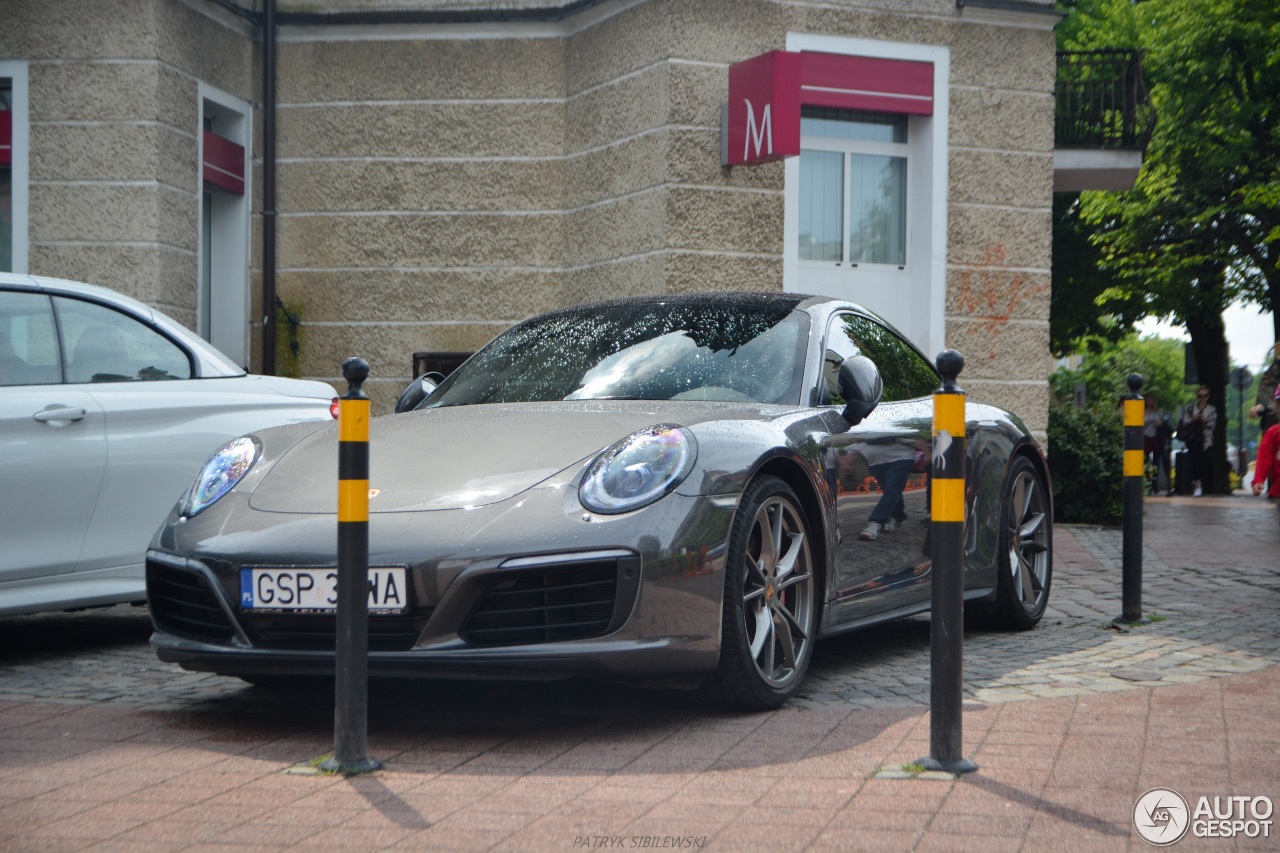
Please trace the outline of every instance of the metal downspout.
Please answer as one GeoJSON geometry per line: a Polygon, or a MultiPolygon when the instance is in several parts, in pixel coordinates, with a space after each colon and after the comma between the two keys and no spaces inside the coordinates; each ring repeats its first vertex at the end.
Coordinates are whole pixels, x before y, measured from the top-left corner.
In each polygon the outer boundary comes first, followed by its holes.
{"type": "Polygon", "coordinates": [[[276,157],[276,0],[264,0],[263,39],[263,209],[262,310],[262,373],[273,376],[276,372],[276,157]]]}
{"type": "MultiPolygon", "coordinates": [[[[278,300],[276,288],[276,86],[277,82],[276,63],[277,25],[275,0],[262,0],[263,56],[263,173],[262,334],[261,373],[269,375],[276,374],[276,319],[278,300]]],[[[284,23],[295,25],[349,25],[422,23],[433,24],[540,21],[559,21],[602,4],[609,0],[571,0],[560,6],[467,11],[397,10],[347,13],[287,12],[283,17],[284,23]]],[[[211,0],[216,4],[247,20],[257,20],[259,16],[236,0],[211,0]]]]}

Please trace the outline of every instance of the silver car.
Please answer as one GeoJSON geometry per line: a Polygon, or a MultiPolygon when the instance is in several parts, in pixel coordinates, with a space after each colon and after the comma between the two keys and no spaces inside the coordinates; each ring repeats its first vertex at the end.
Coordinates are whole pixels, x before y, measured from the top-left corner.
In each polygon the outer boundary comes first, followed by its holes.
{"type": "Polygon", "coordinates": [[[249,375],[179,324],[139,302],[96,286],[38,277],[0,273],[0,615],[141,601],[145,598],[144,559],[148,542],[172,505],[207,458],[230,437],[280,424],[331,419],[332,388],[326,383],[249,375]]]}
{"type": "MultiPolygon", "coordinates": [[[[439,385],[417,380],[401,399],[405,412],[373,420],[370,430],[370,674],[538,678],[586,675],[697,687],[722,704],[752,708],[776,707],[799,690],[818,638],[927,610],[930,602],[929,483],[933,393],[941,381],[926,357],[870,312],[835,299],[776,293],[650,297],[584,305],[535,317],[505,331],[439,385]]],[[[146,561],[157,655],[184,667],[268,681],[281,674],[331,674],[334,666],[338,445],[335,425],[312,424],[265,430],[229,443],[208,465],[156,535],[146,561]]],[[[1005,411],[970,401],[965,596],[1012,628],[1031,628],[1044,614],[1051,581],[1051,498],[1045,459],[1023,423],[1005,411]]]]}

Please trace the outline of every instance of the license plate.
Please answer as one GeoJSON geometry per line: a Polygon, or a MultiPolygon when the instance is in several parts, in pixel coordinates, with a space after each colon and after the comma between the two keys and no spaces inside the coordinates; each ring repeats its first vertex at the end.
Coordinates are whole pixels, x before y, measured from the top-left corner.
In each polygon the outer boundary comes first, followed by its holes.
{"type": "MultiPolygon", "coordinates": [[[[337,603],[337,585],[338,571],[334,568],[264,568],[250,567],[241,569],[241,608],[248,610],[303,611],[335,611],[337,603]]],[[[401,613],[408,607],[408,592],[406,582],[406,570],[402,567],[369,568],[369,589],[368,608],[370,613],[384,614],[401,613]]]]}

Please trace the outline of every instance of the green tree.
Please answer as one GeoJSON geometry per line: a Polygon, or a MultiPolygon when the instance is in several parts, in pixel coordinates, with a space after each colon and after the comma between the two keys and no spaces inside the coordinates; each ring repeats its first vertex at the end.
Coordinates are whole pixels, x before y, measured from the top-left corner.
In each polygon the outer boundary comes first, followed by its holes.
{"type": "Polygon", "coordinates": [[[1134,373],[1141,375],[1144,381],[1141,393],[1155,395],[1158,407],[1175,419],[1179,410],[1194,400],[1194,389],[1184,383],[1184,343],[1178,340],[1149,336],[1140,337],[1131,331],[1118,341],[1110,341],[1102,337],[1088,337],[1077,340],[1077,349],[1084,353],[1082,364],[1075,370],[1060,369],[1049,377],[1055,401],[1066,402],[1074,400],[1076,386],[1084,385],[1086,400],[1091,404],[1116,405],[1121,398],[1128,395],[1127,377],[1134,373]]]}
{"type": "Polygon", "coordinates": [[[1051,274],[1050,347],[1055,356],[1077,354],[1082,336],[1115,343],[1131,332],[1133,325],[1145,316],[1147,310],[1143,300],[1118,289],[1115,274],[1102,263],[1102,252],[1092,239],[1094,228],[1082,219],[1080,193],[1058,192],[1053,197],[1053,261],[1051,274]],[[1104,300],[1106,311],[1099,310],[1104,300]]]}
{"type": "MultiPolygon", "coordinates": [[[[1135,189],[1120,193],[1082,193],[1078,219],[1092,230],[1090,239],[1099,252],[1099,268],[1109,280],[1093,300],[1098,312],[1132,318],[1136,304],[1145,313],[1185,324],[1203,381],[1210,387],[1212,403],[1224,412],[1228,357],[1221,311],[1237,300],[1251,301],[1276,313],[1276,337],[1280,339],[1280,124],[1280,0],[1075,0],[1063,7],[1072,12],[1060,28],[1060,47],[1073,50],[1107,47],[1139,47],[1144,53],[1143,67],[1158,119],[1135,189]]],[[[1211,491],[1226,491],[1225,446],[1227,418],[1219,418],[1211,491]]]]}
{"type": "Polygon", "coordinates": [[[1048,432],[1055,501],[1055,519],[1066,522],[1113,524],[1120,522],[1122,511],[1122,465],[1123,435],[1120,400],[1130,393],[1126,379],[1135,372],[1143,376],[1142,394],[1155,394],[1158,408],[1176,422],[1178,411],[1192,399],[1194,391],[1183,383],[1184,342],[1151,336],[1140,338],[1132,331],[1115,341],[1103,336],[1087,336],[1077,340],[1077,351],[1085,353],[1082,362],[1076,370],[1060,369],[1050,376],[1051,392],[1048,432]],[[1077,407],[1077,389],[1084,387],[1085,406],[1077,407]]]}

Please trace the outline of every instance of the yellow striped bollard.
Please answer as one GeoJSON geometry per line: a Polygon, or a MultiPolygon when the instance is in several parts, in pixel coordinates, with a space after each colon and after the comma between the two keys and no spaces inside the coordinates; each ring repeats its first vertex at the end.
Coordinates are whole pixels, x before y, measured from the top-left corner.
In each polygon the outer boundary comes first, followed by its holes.
{"type": "Polygon", "coordinates": [[[369,372],[368,364],[360,358],[350,358],[341,366],[349,391],[339,399],[338,435],[339,473],[338,485],[337,584],[335,670],[335,747],[333,756],[321,765],[322,769],[351,775],[378,769],[382,763],[367,755],[368,682],[369,512],[369,445],[370,401],[361,388],[369,372]]]}
{"type": "Polygon", "coordinates": [[[966,428],[965,395],[955,382],[965,363],[961,354],[949,349],[938,355],[936,362],[943,384],[934,394],[933,443],[931,477],[931,696],[930,755],[919,761],[926,769],[962,773],[978,770],[976,763],[962,756],[963,626],[963,589],[964,533],[966,506],[966,428]]]}
{"type": "Polygon", "coordinates": [[[1145,452],[1144,454],[1144,401],[1140,393],[1144,378],[1135,372],[1126,379],[1131,394],[1123,400],[1123,475],[1122,614],[1115,622],[1129,624],[1145,622],[1142,615],[1142,549],[1145,452]]]}

